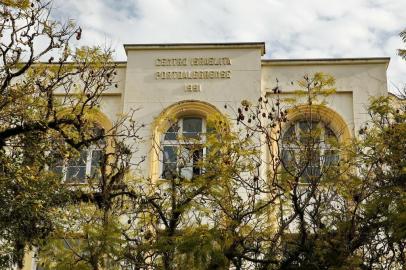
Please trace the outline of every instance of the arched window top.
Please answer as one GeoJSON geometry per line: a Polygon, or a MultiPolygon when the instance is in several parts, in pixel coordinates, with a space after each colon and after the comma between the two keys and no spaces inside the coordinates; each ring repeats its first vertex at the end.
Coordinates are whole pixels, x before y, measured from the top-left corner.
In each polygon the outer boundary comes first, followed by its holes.
{"type": "Polygon", "coordinates": [[[188,100],[184,101],[181,101],[171,105],[163,110],[155,120],[153,124],[155,136],[161,133],[166,132],[167,129],[171,127],[176,120],[185,117],[195,117],[200,118],[207,119],[208,116],[221,113],[216,107],[206,102],[194,100],[188,100]]]}
{"type": "Polygon", "coordinates": [[[164,168],[171,168],[178,176],[190,179],[201,172],[197,165],[204,156],[206,149],[201,146],[199,148],[199,142],[203,142],[205,134],[207,131],[207,119],[212,115],[217,115],[222,113],[214,106],[206,102],[194,100],[188,100],[175,103],[162,111],[153,124],[153,145],[151,155],[151,179],[171,177],[165,174],[168,170],[164,168]]]}
{"type": "Polygon", "coordinates": [[[338,141],[338,137],[328,124],[320,120],[310,119],[302,119],[300,120],[294,121],[287,126],[282,134],[282,141],[287,144],[298,141],[305,144],[306,140],[312,138],[315,142],[325,144],[330,144],[338,141]]]}
{"type": "Polygon", "coordinates": [[[183,136],[185,138],[197,138],[206,131],[206,123],[205,118],[197,116],[185,116],[176,120],[167,130],[164,135],[164,140],[177,140],[179,136],[183,136]]]}
{"type": "MultiPolygon", "coordinates": [[[[352,137],[351,130],[348,126],[347,122],[336,112],[330,108],[324,105],[299,105],[290,109],[288,115],[288,123],[299,122],[313,122],[322,123],[324,127],[328,129],[333,132],[339,141],[342,142],[348,140],[352,137]]],[[[283,129],[286,131],[286,128],[283,129]]]]}

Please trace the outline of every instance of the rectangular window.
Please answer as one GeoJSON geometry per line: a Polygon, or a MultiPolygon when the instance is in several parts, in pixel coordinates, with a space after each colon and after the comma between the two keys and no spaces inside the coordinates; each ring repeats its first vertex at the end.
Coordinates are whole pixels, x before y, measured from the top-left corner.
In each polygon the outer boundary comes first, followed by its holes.
{"type": "Polygon", "coordinates": [[[78,158],[67,160],[57,160],[53,166],[52,171],[62,176],[62,180],[67,183],[85,183],[87,177],[95,178],[99,172],[100,163],[102,158],[102,149],[82,149],[78,158]]]}

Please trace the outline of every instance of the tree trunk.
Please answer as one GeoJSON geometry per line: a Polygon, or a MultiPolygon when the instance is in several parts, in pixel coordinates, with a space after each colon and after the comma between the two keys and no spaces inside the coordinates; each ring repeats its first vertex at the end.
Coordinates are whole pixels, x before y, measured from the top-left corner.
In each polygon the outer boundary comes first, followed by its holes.
{"type": "Polygon", "coordinates": [[[14,254],[13,263],[17,266],[17,270],[22,270],[24,266],[25,244],[20,241],[17,240],[15,243],[15,247],[14,254]]]}

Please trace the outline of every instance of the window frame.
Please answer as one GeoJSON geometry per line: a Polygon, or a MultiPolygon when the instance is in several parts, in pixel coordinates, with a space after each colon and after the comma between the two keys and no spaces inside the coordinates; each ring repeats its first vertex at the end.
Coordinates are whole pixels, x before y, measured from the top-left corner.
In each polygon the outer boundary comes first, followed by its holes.
{"type": "MultiPolygon", "coordinates": [[[[105,150],[107,146],[107,137],[101,136],[105,134],[105,129],[101,124],[97,124],[93,129],[94,132],[102,137],[102,138],[98,140],[91,143],[90,146],[77,150],[79,155],[78,157],[70,158],[64,158],[57,160],[56,165],[54,163],[51,167],[51,170],[55,172],[56,174],[61,175],[61,182],[72,185],[80,185],[87,184],[89,177],[95,177],[96,174],[93,174],[93,168],[100,168],[100,162],[103,156],[103,150],[105,150]],[[68,178],[69,172],[69,168],[84,168],[84,178],[68,178]],[[70,163],[82,162],[81,160],[82,156],[82,152],[86,154],[86,159],[83,165],[71,165],[70,163]],[[94,153],[99,152],[98,158],[93,162],[94,153]]],[[[75,173],[78,174],[78,172],[75,173]]]]}
{"type": "Polygon", "coordinates": [[[188,145],[194,146],[198,144],[202,145],[201,152],[201,156],[198,158],[204,159],[207,153],[207,148],[203,146],[206,141],[207,125],[207,121],[206,117],[199,115],[188,114],[182,116],[178,118],[161,134],[159,158],[159,179],[166,179],[164,175],[165,173],[164,148],[167,147],[172,147],[176,148],[176,174],[182,176],[182,170],[186,168],[192,171],[190,176],[183,176],[183,178],[190,180],[197,175],[201,175],[203,173],[203,169],[199,168],[200,172],[197,174],[194,173],[194,166],[193,153],[188,155],[190,158],[191,163],[185,163],[189,165],[182,168],[180,168],[179,160],[178,156],[181,155],[180,148],[186,149],[188,145]],[[201,130],[202,131],[198,132],[199,138],[194,140],[193,136],[189,137],[185,136],[184,131],[184,119],[192,118],[201,119],[201,130]],[[166,135],[171,127],[178,125],[178,129],[176,132],[176,139],[165,139],[166,135]],[[186,141],[182,138],[187,138],[186,141]]]}
{"type": "Polygon", "coordinates": [[[100,162],[101,154],[104,148],[94,145],[88,147],[80,150],[78,150],[79,154],[79,158],[81,160],[82,152],[86,152],[86,160],[84,166],[76,165],[70,165],[69,162],[78,162],[78,158],[64,159],[62,160],[60,165],[53,166],[52,170],[58,174],[62,175],[61,182],[69,184],[86,184],[88,177],[93,177],[92,173],[93,167],[101,167],[99,166],[93,165],[93,157],[95,152],[100,152],[99,159],[94,162],[100,162]],[[81,168],[85,167],[84,178],[77,178],[73,177],[68,179],[68,172],[69,168],[77,168],[81,168]],[[55,168],[62,168],[58,170],[55,168]]]}
{"type": "Polygon", "coordinates": [[[324,168],[334,166],[334,163],[338,163],[340,159],[339,150],[330,144],[328,142],[329,137],[334,136],[334,140],[339,141],[339,137],[335,131],[324,121],[320,118],[316,119],[308,118],[300,118],[293,120],[282,130],[280,147],[281,151],[281,159],[283,170],[286,170],[289,166],[285,160],[284,161],[285,151],[289,157],[294,159],[295,165],[300,165],[296,157],[297,153],[302,150],[297,144],[287,143],[291,135],[286,134],[290,132],[292,127],[294,128],[293,133],[295,141],[300,141],[302,132],[306,130],[299,126],[303,123],[310,125],[309,130],[313,130],[313,122],[317,125],[315,129],[319,129],[320,133],[318,137],[318,142],[313,145],[315,148],[311,151],[317,151],[318,158],[317,159],[317,164],[312,164],[312,160],[304,167],[301,176],[300,174],[301,183],[309,183],[309,177],[320,177],[324,168]],[[309,174],[306,177],[306,171],[314,167],[316,167],[317,174],[309,174]],[[326,163],[328,159],[326,153],[329,152],[334,152],[330,155],[330,160],[326,163]],[[330,136],[325,134],[330,133],[330,136]],[[288,139],[284,137],[289,136],[288,139]]]}

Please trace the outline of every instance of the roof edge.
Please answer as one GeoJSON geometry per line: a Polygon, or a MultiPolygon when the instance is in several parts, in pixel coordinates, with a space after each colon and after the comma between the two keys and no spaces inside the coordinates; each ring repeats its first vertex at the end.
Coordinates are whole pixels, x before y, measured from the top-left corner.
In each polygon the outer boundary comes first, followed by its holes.
{"type": "Polygon", "coordinates": [[[264,59],[260,61],[263,66],[282,65],[327,65],[336,64],[340,65],[351,64],[385,64],[388,66],[391,57],[367,57],[363,58],[325,58],[303,59],[264,59]]]}
{"type": "MultiPolygon", "coordinates": [[[[56,62],[48,63],[50,62],[42,61],[36,61],[38,62],[33,62],[32,65],[47,65],[51,66],[54,65],[58,65],[61,63],[56,62]]],[[[127,61],[119,61],[113,60],[108,63],[110,63],[119,67],[125,67],[127,65],[127,61]]],[[[72,61],[66,61],[62,63],[65,64],[79,64],[72,61]]],[[[19,62],[22,64],[28,63],[26,62],[19,62]]]]}
{"type": "Polygon", "coordinates": [[[123,44],[126,54],[130,50],[152,50],[173,49],[220,49],[224,48],[228,49],[251,48],[256,48],[261,49],[261,55],[265,55],[265,42],[230,42],[226,43],[168,43],[146,44],[123,44]]]}

